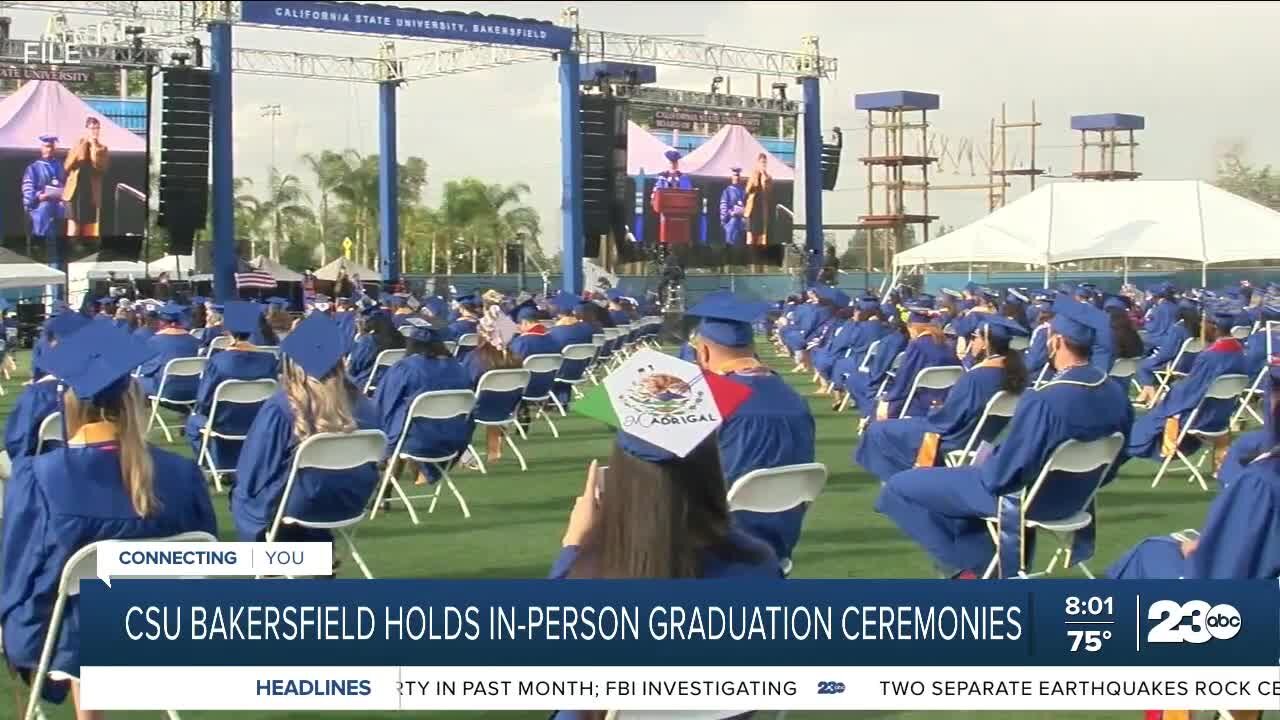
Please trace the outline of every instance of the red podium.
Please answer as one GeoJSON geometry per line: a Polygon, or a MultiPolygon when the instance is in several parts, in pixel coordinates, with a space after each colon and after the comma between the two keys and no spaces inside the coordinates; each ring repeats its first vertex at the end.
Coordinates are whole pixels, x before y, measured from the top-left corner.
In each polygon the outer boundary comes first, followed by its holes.
{"type": "Polygon", "coordinates": [[[693,221],[698,212],[699,194],[697,190],[669,189],[659,189],[654,191],[652,199],[653,208],[660,216],[659,233],[659,242],[664,245],[686,245],[691,242],[693,235],[693,221]]]}

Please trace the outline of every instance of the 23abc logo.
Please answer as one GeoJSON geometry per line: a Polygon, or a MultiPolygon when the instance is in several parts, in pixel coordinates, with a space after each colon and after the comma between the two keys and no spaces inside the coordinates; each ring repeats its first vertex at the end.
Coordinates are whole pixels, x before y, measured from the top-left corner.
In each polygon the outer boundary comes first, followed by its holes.
{"type": "Polygon", "coordinates": [[[1202,644],[1214,639],[1227,640],[1235,637],[1241,630],[1242,622],[1240,614],[1234,606],[1226,604],[1211,606],[1206,602],[1198,600],[1180,603],[1170,600],[1162,600],[1152,603],[1147,614],[1148,619],[1157,621],[1156,625],[1148,631],[1147,643],[1181,643],[1202,644]]]}

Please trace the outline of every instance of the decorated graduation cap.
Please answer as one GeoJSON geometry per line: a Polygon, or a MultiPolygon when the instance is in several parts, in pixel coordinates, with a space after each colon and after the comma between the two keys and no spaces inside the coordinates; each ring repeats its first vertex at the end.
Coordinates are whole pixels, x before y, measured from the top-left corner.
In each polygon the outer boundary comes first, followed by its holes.
{"type": "Polygon", "coordinates": [[[669,161],[675,162],[682,158],[682,154],[677,150],[672,149],[668,150],[664,153],[664,157],[669,161]]]}
{"type": "Polygon", "coordinates": [[[637,458],[654,463],[672,462],[685,457],[723,424],[750,396],[750,387],[713,373],[705,372],[696,365],[656,351],[646,349],[637,352],[580,400],[574,402],[572,410],[619,430],[618,443],[620,449],[637,458]]]}
{"type": "Polygon", "coordinates": [[[249,335],[258,330],[263,308],[258,304],[246,301],[231,301],[226,304],[223,320],[223,325],[225,329],[235,335],[249,335]]]}
{"type": "Polygon", "coordinates": [[[1106,313],[1092,305],[1078,301],[1067,295],[1060,295],[1055,301],[1052,307],[1054,318],[1050,325],[1051,331],[1081,346],[1091,347],[1098,333],[1108,332],[1110,325],[1110,317],[1106,313]]]}
{"type": "Polygon", "coordinates": [[[444,339],[439,332],[430,322],[425,319],[416,317],[410,317],[400,329],[401,333],[407,338],[422,343],[428,343],[444,339]]]}
{"type": "Polygon", "coordinates": [[[737,348],[751,346],[754,334],[753,323],[767,311],[766,304],[741,299],[728,292],[716,292],[708,295],[692,309],[688,310],[686,314],[702,318],[698,331],[698,336],[719,345],[737,348]]]}
{"type": "Polygon", "coordinates": [[[135,339],[126,331],[110,323],[90,323],[85,327],[65,338],[41,358],[41,367],[56,377],[80,399],[100,403],[119,397],[128,388],[133,370],[152,357],[153,353],[145,343],[135,339]]]}
{"type": "Polygon", "coordinates": [[[301,322],[285,337],[280,346],[281,352],[290,360],[298,365],[308,376],[318,379],[323,378],[339,364],[346,350],[346,340],[337,323],[322,313],[313,313],[301,322]]]}

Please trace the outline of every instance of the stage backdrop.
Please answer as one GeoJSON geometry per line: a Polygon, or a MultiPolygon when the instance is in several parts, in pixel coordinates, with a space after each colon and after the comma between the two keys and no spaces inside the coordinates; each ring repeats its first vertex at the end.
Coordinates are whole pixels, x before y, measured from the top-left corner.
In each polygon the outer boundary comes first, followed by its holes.
{"type": "Polygon", "coordinates": [[[700,212],[694,223],[691,245],[671,248],[690,267],[716,267],[746,265],[782,265],[784,247],[792,237],[797,117],[738,111],[711,110],[697,106],[659,105],[632,99],[628,105],[627,161],[629,210],[628,224],[640,255],[648,255],[659,243],[659,218],[653,209],[652,194],[661,174],[671,166],[664,154],[673,148],[681,153],[679,168],[699,194],[700,212]],[[745,195],[753,175],[767,177],[767,192],[754,195],[749,215],[745,195]],[[726,194],[735,167],[742,168],[739,183],[744,195],[726,194]],[[739,223],[721,222],[733,213],[736,202],[725,202],[726,216],[722,216],[722,200],[741,200],[739,223]],[[764,244],[747,246],[747,234],[754,229],[756,236],[763,236],[764,244]]]}
{"type": "MultiPolygon", "coordinates": [[[[53,159],[65,169],[60,184],[65,188],[75,174],[75,194],[84,194],[82,201],[93,197],[97,201],[77,206],[84,219],[91,219],[96,203],[98,226],[69,239],[66,221],[55,223],[63,245],[61,260],[66,261],[103,250],[103,238],[143,235],[148,222],[149,154],[149,134],[130,131],[92,107],[76,94],[76,84],[34,79],[0,102],[0,200],[0,227],[4,247],[45,263],[52,261],[51,249],[42,237],[34,237],[30,209],[24,206],[23,179],[28,167],[41,157],[41,135],[58,136],[53,159]],[[95,118],[99,124],[97,141],[106,148],[106,171],[98,178],[90,178],[88,171],[65,171],[66,157],[91,136],[85,120],[95,118]]],[[[119,243],[107,242],[113,248],[119,243]]],[[[73,198],[64,207],[77,201],[73,198]]]]}

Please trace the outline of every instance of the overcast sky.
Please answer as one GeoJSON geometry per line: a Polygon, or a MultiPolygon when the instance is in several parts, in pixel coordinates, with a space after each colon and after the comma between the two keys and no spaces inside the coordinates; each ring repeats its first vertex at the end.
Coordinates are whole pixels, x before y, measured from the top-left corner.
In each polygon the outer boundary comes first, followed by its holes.
{"type": "MultiPolygon", "coordinates": [[[[853,222],[865,209],[865,173],[855,160],[866,142],[865,117],[852,111],[852,95],[866,91],[904,89],[940,93],[942,110],[930,115],[933,127],[954,148],[968,139],[986,152],[989,119],[1008,101],[1011,119],[1024,119],[1034,99],[1044,126],[1038,140],[1040,165],[1055,174],[1069,174],[1078,161],[1077,136],[1069,131],[1069,115],[1118,111],[1145,115],[1148,129],[1142,132],[1137,167],[1149,178],[1212,178],[1217,152],[1239,142],[1257,162],[1280,160],[1280,135],[1274,127],[1280,104],[1272,78],[1280,58],[1273,34],[1280,21],[1280,3],[1126,3],[1122,2],[862,3],[784,2],[579,2],[582,26],[619,32],[692,35],[709,42],[777,49],[798,49],[802,35],[818,34],[823,53],[838,58],[841,70],[823,85],[823,127],[844,127],[847,146],[838,188],[824,196],[826,222],[853,222]]],[[[555,62],[550,60],[412,83],[400,92],[400,157],[419,155],[430,163],[428,196],[433,199],[445,181],[471,175],[495,182],[527,181],[534,189],[530,201],[542,214],[548,247],[558,246],[560,181],[558,99],[555,62]]],[[[235,173],[263,179],[271,158],[270,123],[258,115],[261,104],[280,103],[284,112],[276,123],[275,152],[280,168],[306,176],[297,158],[303,152],[347,148],[377,152],[377,87],[338,81],[242,76],[235,79],[235,173]]],[[[236,30],[237,46],[376,56],[376,38],[242,28],[236,30]]],[[[555,21],[564,5],[552,2],[397,2],[433,9],[477,10],[555,21]]],[[[931,205],[948,225],[961,225],[986,213],[985,191],[931,193],[931,205]]],[[[705,89],[714,73],[659,67],[659,85],[705,89]]],[[[932,179],[941,184],[985,182],[985,170],[977,158],[979,178],[949,162],[932,179]]],[[[43,28],[44,16],[15,12],[14,37],[33,37],[43,28]]],[[[1028,145],[1024,135],[1011,135],[1010,156],[1025,161],[1028,145]]],[[[755,88],[755,77],[733,77],[735,93],[755,88]]],[[[1024,192],[1025,182],[1017,182],[1013,196],[1024,192]]]]}

